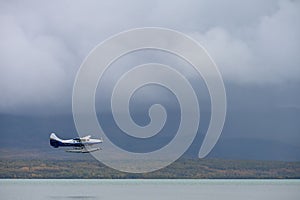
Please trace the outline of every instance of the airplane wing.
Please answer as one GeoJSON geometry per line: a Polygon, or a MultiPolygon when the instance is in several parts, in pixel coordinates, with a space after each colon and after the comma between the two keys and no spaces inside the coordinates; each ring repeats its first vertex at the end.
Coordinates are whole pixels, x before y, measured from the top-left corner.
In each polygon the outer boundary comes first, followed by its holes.
{"type": "Polygon", "coordinates": [[[86,136],[79,139],[90,139],[91,137],[91,135],[86,136]]]}

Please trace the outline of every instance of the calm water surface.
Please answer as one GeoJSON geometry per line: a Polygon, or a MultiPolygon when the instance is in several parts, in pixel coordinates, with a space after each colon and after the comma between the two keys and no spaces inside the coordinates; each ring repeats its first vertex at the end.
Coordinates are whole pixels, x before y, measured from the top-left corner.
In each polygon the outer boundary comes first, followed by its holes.
{"type": "Polygon", "coordinates": [[[47,180],[24,180],[2,179],[0,182],[0,199],[3,200],[34,200],[75,199],[79,200],[96,199],[104,200],[108,199],[117,200],[121,199],[125,200],[158,199],[166,199],[170,200],[181,199],[191,200],[195,199],[215,200],[219,199],[226,200],[240,199],[245,200],[255,200],[260,199],[265,200],[269,199],[276,200],[287,200],[291,199],[300,200],[300,180],[181,180],[177,179],[173,180],[96,180],[59,180],[55,179],[47,180]]]}

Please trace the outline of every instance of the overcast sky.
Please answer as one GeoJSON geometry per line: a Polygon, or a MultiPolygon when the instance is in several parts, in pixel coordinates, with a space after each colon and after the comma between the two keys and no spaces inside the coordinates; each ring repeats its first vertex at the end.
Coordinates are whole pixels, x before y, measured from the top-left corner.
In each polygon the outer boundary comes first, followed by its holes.
{"type": "MultiPolygon", "coordinates": [[[[29,145],[21,139],[29,139],[32,144],[44,144],[48,139],[48,133],[54,131],[64,136],[72,137],[76,135],[72,115],[72,90],[77,71],[88,53],[98,44],[113,35],[129,29],[141,27],[161,27],[177,30],[193,38],[204,46],[217,65],[224,80],[227,98],[227,114],[224,128],[216,149],[230,158],[251,158],[260,159],[299,160],[300,142],[300,4],[299,0],[218,0],[158,0],[144,1],[140,0],[128,1],[115,0],[93,1],[56,0],[52,1],[11,1],[0,1],[0,132],[4,138],[4,144],[15,146],[15,137],[20,138],[22,145],[29,145]]],[[[99,122],[106,132],[116,134],[118,140],[121,132],[107,112],[110,107],[109,94],[118,78],[131,67],[144,63],[155,62],[170,65],[187,77],[193,86],[200,100],[201,119],[198,134],[190,151],[197,155],[210,120],[210,102],[205,100],[209,99],[203,80],[195,75],[191,67],[173,55],[152,50],[132,53],[123,57],[109,67],[97,90],[96,107],[100,113],[99,122]]],[[[148,108],[155,103],[163,104],[169,113],[165,131],[170,134],[177,124],[174,119],[179,120],[179,107],[174,96],[165,89],[153,86],[141,88],[133,96],[130,109],[133,120],[140,125],[149,124],[148,108]]]]}
{"type": "Polygon", "coordinates": [[[174,0],[166,1],[110,1],[0,1],[0,113],[21,113],[31,109],[40,110],[70,110],[72,89],[76,73],[82,61],[93,47],[113,34],[132,28],[150,26],[166,27],[180,31],[194,38],[206,48],[217,64],[223,76],[230,98],[239,97],[246,104],[254,99],[261,98],[262,106],[267,105],[270,100],[278,99],[278,106],[300,107],[299,89],[300,77],[300,1],[253,0],[249,1],[214,1],[210,0],[198,1],[178,1],[174,0]],[[248,91],[252,88],[244,97],[243,88],[248,91]]]}

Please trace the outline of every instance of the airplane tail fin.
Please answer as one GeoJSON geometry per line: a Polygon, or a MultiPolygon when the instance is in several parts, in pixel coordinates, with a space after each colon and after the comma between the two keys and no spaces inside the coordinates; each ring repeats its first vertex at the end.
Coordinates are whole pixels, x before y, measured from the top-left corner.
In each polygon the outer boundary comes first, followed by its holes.
{"type": "Polygon", "coordinates": [[[50,138],[50,145],[55,148],[58,148],[59,146],[60,141],[61,143],[61,139],[56,136],[55,133],[51,133],[50,138]]]}
{"type": "Polygon", "coordinates": [[[57,137],[55,133],[51,133],[50,138],[51,139],[60,141],[61,139],[57,137]]]}

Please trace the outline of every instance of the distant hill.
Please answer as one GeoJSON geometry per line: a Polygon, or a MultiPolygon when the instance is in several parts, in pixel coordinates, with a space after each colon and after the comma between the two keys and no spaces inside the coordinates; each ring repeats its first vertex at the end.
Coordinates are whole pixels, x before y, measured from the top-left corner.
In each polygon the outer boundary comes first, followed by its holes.
{"type": "MultiPolygon", "coordinates": [[[[29,157],[40,158],[51,158],[55,157],[70,158],[78,158],[83,156],[67,154],[63,151],[51,148],[49,144],[49,135],[51,132],[55,132],[63,138],[70,138],[77,137],[77,133],[74,124],[72,116],[68,115],[50,116],[25,116],[3,115],[0,115],[0,132],[1,136],[0,145],[0,158],[25,158],[29,157]]],[[[239,137],[237,133],[234,135],[228,127],[228,125],[224,127],[224,131],[213,151],[209,154],[209,158],[233,159],[246,160],[267,160],[290,161],[300,161],[300,146],[291,145],[284,142],[273,140],[271,137],[270,140],[254,138],[250,139],[239,137]]],[[[193,144],[183,157],[190,158],[196,158],[201,145],[203,136],[200,136],[196,138],[193,144]]],[[[103,122],[110,126],[109,122],[103,122]]],[[[136,148],[140,147],[137,143],[136,148]]],[[[236,130],[240,130],[237,126],[236,130]]],[[[242,136],[246,134],[240,134],[242,136]]]]}

